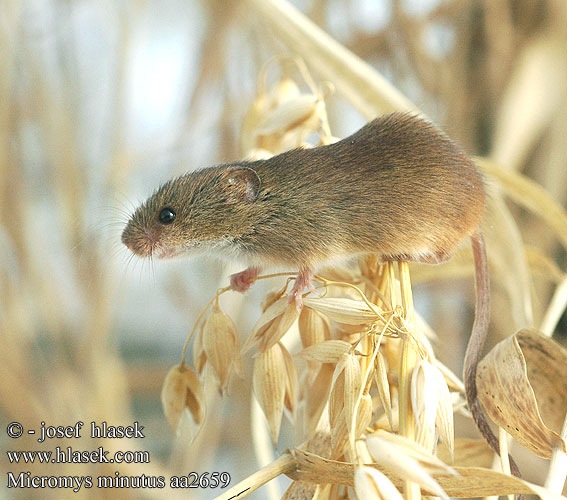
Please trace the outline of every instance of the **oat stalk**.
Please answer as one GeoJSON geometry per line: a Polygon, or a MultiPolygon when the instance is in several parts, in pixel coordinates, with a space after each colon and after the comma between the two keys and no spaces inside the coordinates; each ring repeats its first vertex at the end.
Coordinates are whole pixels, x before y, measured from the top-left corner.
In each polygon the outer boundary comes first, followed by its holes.
{"type": "MultiPolygon", "coordinates": [[[[399,405],[400,409],[400,434],[411,439],[415,439],[415,418],[411,406],[411,383],[413,371],[419,359],[418,351],[414,343],[410,339],[410,335],[402,336],[402,349],[400,371],[399,405]]],[[[413,299],[411,291],[411,284],[409,272],[409,267],[407,262],[399,262],[398,267],[403,313],[403,317],[413,328],[409,331],[418,338],[418,334],[413,307],[413,299]]],[[[405,486],[405,496],[406,500],[414,500],[420,498],[420,491],[419,486],[412,482],[406,481],[405,486]]],[[[391,271],[391,279],[393,275],[393,265],[390,265],[391,271]]],[[[394,289],[394,283],[390,284],[394,289]]]]}
{"type": "Polygon", "coordinates": [[[290,454],[285,453],[273,462],[249,476],[245,479],[222,494],[214,498],[214,500],[233,500],[243,498],[273,479],[282,474],[288,474],[295,470],[297,466],[297,460],[290,454]]]}

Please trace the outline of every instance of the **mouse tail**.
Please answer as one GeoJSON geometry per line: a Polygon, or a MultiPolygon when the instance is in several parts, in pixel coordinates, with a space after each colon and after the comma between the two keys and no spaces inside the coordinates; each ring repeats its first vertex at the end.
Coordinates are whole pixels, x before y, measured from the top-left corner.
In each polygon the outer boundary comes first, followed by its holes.
{"type": "MultiPolygon", "coordinates": [[[[490,318],[490,289],[488,263],[484,238],[480,227],[471,237],[475,269],[475,285],[476,292],[475,315],[472,331],[466,351],[464,363],[464,380],[467,402],[475,423],[481,434],[493,450],[500,455],[499,441],[489,426],[478,397],[476,382],[477,368],[487,336],[490,318]]],[[[519,470],[513,458],[509,455],[510,468],[513,475],[521,478],[519,470]]]]}

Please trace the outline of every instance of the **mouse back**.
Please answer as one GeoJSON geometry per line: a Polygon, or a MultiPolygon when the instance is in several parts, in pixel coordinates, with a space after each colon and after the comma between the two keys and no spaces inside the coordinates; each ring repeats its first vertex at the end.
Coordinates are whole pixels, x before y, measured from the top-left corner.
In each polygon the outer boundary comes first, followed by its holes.
{"type": "Polygon", "coordinates": [[[285,234],[295,234],[303,242],[317,240],[319,247],[331,253],[353,254],[375,252],[384,260],[405,260],[434,263],[448,259],[457,245],[480,225],[484,210],[484,181],[473,161],[451,140],[431,123],[409,114],[393,113],[372,121],[350,136],[331,145],[310,149],[297,149],[253,165],[261,177],[264,189],[269,189],[276,211],[287,216],[285,234]]]}

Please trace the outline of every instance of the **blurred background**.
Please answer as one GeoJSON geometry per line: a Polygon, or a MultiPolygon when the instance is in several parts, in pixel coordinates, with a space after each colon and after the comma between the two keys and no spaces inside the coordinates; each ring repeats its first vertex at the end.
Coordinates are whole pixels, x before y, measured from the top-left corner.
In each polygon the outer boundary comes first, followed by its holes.
{"type": "MultiPolygon", "coordinates": [[[[168,178],[200,167],[240,159],[239,134],[244,115],[255,98],[259,71],[272,56],[291,52],[253,2],[212,0],[2,0],[0,7],[0,340],[0,429],[14,420],[36,430],[42,420],[48,425],[72,425],[78,420],[128,426],[135,420],[145,427],[145,439],[119,441],[117,449],[148,450],[152,463],[115,466],[76,464],[10,465],[2,451],[3,472],[31,471],[35,475],[170,475],[209,471],[230,472],[233,484],[259,468],[252,446],[250,359],[245,360],[245,378],[232,384],[228,398],[209,394],[207,421],[191,449],[175,438],[162,413],[159,394],[166,371],[179,361],[182,344],[196,317],[215,292],[238,267],[205,258],[151,263],[131,259],[118,237],[130,211],[168,178]]],[[[567,194],[567,4],[562,0],[444,1],[440,0],[296,0],[291,3],[346,47],[373,66],[471,154],[487,156],[509,170],[521,172],[543,186],[564,207],[567,194]]],[[[508,204],[516,225],[507,229],[515,240],[500,239],[497,255],[513,254],[511,267],[499,269],[506,277],[495,280],[493,336],[509,335],[522,326],[539,326],[555,287],[564,277],[565,253],[556,234],[524,208],[508,204]],[[515,259],[524,259],[525,271],[514,269],[515,259]],[[518,295],[527,285],[528,297],[518,295]]],[[[416,306],[439,335],[439,358],[458,374],[470,326],[472,282],[468,279],[441,279],[430,268],[422,275],[416,270],[416,306]]],[[[214,498],[221,490],[118,490],[92,488],[75,493],[67,489],[7,489],[4,498],[214,498]]],[[[248,295],[223,297],[223,308],[235,319],[242,341],[259,315],[259,304],[270,284],[258,283],[248,295]]],[[[325,98],[332,134],[343,138],[367,121],[339,90],[325,98]]],[[[56,440],[38,445],[30,435],[13,441],[0,431],[1,449],[108,448],[108,440],[56,440]]],[[[291,427],[284,425],[279,451],[293,444],[291,427]]],[[[565,317],[558,324],[555,339],[565,339],[565,317]]],[[[525,476],[536,482],[541,471],[535,464],[525,476]]],[[[317,83],[325,79],[305,60],[317,83]]],[[[463,420],[458,432],[475,435],[463,420]]],[[[249,498],[267,498],[262,490],[249,498]]]]}

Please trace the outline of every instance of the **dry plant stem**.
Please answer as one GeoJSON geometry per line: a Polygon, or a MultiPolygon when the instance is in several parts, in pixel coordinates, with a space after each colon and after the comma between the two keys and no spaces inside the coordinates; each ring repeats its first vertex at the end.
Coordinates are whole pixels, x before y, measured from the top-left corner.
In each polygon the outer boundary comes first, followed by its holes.
{"type": "MultiPolygon", "coordinates": [[[[368,345],[364,345],[364,354],[371,350],[371,356],[363,357],[361,361],[362,377],[360,391],[355,402],[353,421],[357,422],[360,403],[362,396],[368,393],[374,370],[374,363],[379,351],[382,339],[393,318],[393,315],[387,321],[374,343],[372,343],[372,336],[365,335],[362,340],[368,345]]],[[[355,440],[355,426],[353,426],[351,430],[351,444],[354,448],[355,440]]],[[[351,450],[353,458],[357,456],[355,449],[351,450]]]]}
{"type": "Polygon", "coordinates": [[[395,311],[398,304],[396,289],[396,283],[394,265],[392,262],[387,262],[386,272],[388,283],[388,289],[390,296],[390,301],[392,306],[392,310],[395,311]]]}
{"type": "MultiPolygon", "coordinates": [[[[379,286],[378,288],[381,295],[385,296],[386,294],[386,290],[388,285],[387,270],[387,266],[383,264],[380,266],[382,267],[382,271],[380,277],[379,286]]],[[[390,306],[393,311],[393,307],[390,303],[390,306]]],[[[386,303],[384,303],[384,306],[386,306],[386,303]]]]}
{"type": "Polygon", "coordinates": [[[557,287],[550,303],[546,311],[539,330],[549,337],[551,337],[567,305],[567,276],[565,276],[557,287]]]}
{"type": "Polygon", "coordinates": [[[247,0],[246,4],[259,13],[262,17],[278,35],[281,40],[298,53],[325,78],[335,83],[337,87],[357,108],[364,116],[370,119],[381,113],[400,110],[420,112],[418,108],[370,66],[327,34],[287,2],[283,0],[247,0]]]}
{"type": "MultiPolygon", "coordinates": [[[[501,457],[508,457],[509,453],[508,448],[509,439],[510,437],[507,432],[503,429],[499,427],[498,432],[499,443],[501,452],[499,458],[501,470],[505,473],[509,475],[510,473],[510,463],[507,459],[501,457]]],[[[514,500],[514,495],[508,495],[508,500],[514,500]]]]}
{"type": "MultiPolygon", "coordinates": [[[[251,391],[251,414],[250,427],[255,455],[259,466],[264,466],[274,461],[274,454],[273,447],[266,420],[259,404],[254,395],[254,391],[251,391]]],[[[277,482],[271,482],[267,485],[268,491],[267,497],[272,500],[280,499],[281,495],[277,482]]]]}
{"type": "Polygon", "coordinates": [[[295,470],[297,466],[296,458],[286,452],[275,461],[251,475],[213,500],[234,500],[243,498],[271,480],[282,474],[288,474],[295,470]]]}
{"type": "Polygon", "coordinates": [[[370,382],[370,378],[374,371],[374,364],[380,348],[382,339],[389,325],[393,318],[393,315],[387,322],[384,326],[378,337],[375,341],[373,349],[372,356],[369,361],[367,369],[362,382],[362,388],[368,390],[368,386],[370,382]]]}
{"type": "MultiPolygon", "coordinates": [[[[372,355],[368,358],[363,358],[367,360],[365,365],[363,368],[363,373],[361,387],[354,409],[354,414],[353,421],[357,423],[358,411],[360,405],[360,401],[363,395],[367,394],[372,380],[372,376],[375,372],[374,367],[375,360],[380,348],[382,339],[392,320],[393,320],[393,316],[388,319],[388,320],[372,346],[372,355]]],[[[370,341],[372,337],[368,336],[368,340],[370,341]]]]}
{"type": "Polygon", "coordinates": [[[391,305],[385,296],[382,290],[374,283],[370,279],[363,277],[361,281],[363,283],[370,288],[372,292],[370,295],[370,300],[375,303],[379,301],[382,302],[383,307],[388,309],[392,309],[391,305]]]}
{"type": "MultiPolygon", "coordinates": [[[[406,335],[402,337],[402,348],[399,379],[399,416],[400,434],[411,439],[415,439],[415,420],[411,406],[411,384],[412,374],[418,359],[418,352],[417,347],[411,340],[411,335],[406,335]]],[[[419,333],[416,328],[416,323],[413,308],[413,301],[411,291],[411,286],[408,263],[400,261],[398,266],[403,313],[404,320],[409,324],[410,328],[407,333],[412,333],[417,337],[419,333]]],[[[421,495],[420,489],[418,485],[409,481],[405,481],[405,496],[407,500],[418,499],[421,495]]],[[[395,281],[391,280],[390,285],[393,299],[395,292],[395,281]]],[[[393,277],[393,265],[389,264],[390,276],[393,277]]]]}
{"type": "MultiPolygon", "coordinates": [[[[545,488],[558,495],[561,495],[567,479],[567,454],[561,450],[559,446],[555,446],[545,483],[545,488]]],[[[567,440],[567,415],[566,415],[561,432],[561,436],[565,442],[567,440]]]]}
{"type": "Polygon", "coordinates": [[[564,208],[555,200],[539,185],[534,181],[521,174],[508,171],[491,161],[485,158],[474,157],[474,160],[482,169],[488,175],[495,178],[506,194],[517,203],[543,219],[553,230],[555,234],[561,241],[563,248],[567,250],[567,219],[564,208]]]}

